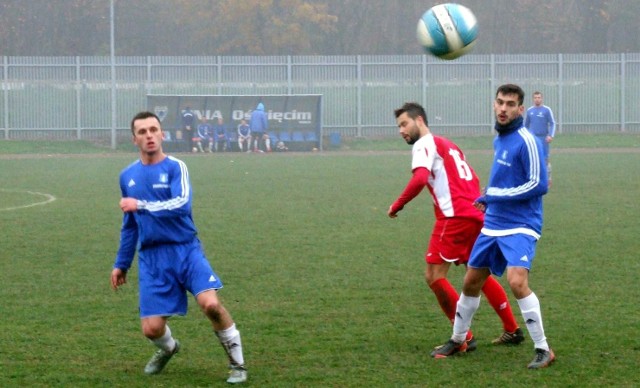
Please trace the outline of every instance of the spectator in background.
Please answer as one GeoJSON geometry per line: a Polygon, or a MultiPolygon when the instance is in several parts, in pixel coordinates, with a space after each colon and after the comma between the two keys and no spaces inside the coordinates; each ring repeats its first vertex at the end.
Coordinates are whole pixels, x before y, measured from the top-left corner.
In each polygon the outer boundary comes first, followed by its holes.
{"type": "Polygon", "coordinates": [[[555,135],[555,122],[552,110],[547,106],[543,104],[543,95],[540,91],[535,91],[532,96],[534,105],[528,108],[526,112],[524,126],[540,140],[543,147],[544,157],[548,175],[548,184],[550,188],[552,183],[551,176],[551,169],[549,153],[550,144],[555,135]]]}
{"type": "Polygon", "coordinates": [[[267,132],[265,132],[264,134],[263,132],[262,138],[266,152],[270,152],[272,151],[271,144],[271,140],[267,132]]]}
{"type": "Polygon", "coordinates": [[[212,152],[214,141],[213,136],[213,132],[211,124],[207,120],[206,116],[201,116],[201,122],[197,128],[198,141],[197,146],[200,152],[204,152],[202,144],[203,142],[207,142],[207,152],[212,152]]]}
{"type": "Polygon", "coordinates": [[[186,139],[186,152],[192,151],[194,144],[194,134],[193,127],[195,119],[195,116],[189,106],[186,106],[181,112],[181,125],[183,133],[182,134],[183,139],[186,139]]]}
{"type": "Polygon", "coordinates": [[[288,151],[288,147],[286,145],[283,141],[278,141],[276,144],[276,150],[279,152],[283,152],[288,151]]]}
{"type": "Polygon", "coordinates": [[[250,119],[250,128],[254,142],[254,152],[271,152],[270,141],[267,133],[268,127],[268,121],[267,116],[264,110],[264,105],[261,101],[252,113],[250,119]]]}
{"type": "Polygon", "coordinates": [[[229,140],[227,135],[226,126],[222,117],[219,117],[216,123],[213,128],[213,133],[215,145],[214,148],[215,152],[226,151],[229,147],[229,140]]]}
{"type": "Polygon", "coordinates": [[[251,152],[251,143],[252,139],[250,127],[243,118],[237,128],[238,138],[238,145],[240,152],[244,151],[244,146],[246,143],[246,148],[247,152],[251,152]]]}

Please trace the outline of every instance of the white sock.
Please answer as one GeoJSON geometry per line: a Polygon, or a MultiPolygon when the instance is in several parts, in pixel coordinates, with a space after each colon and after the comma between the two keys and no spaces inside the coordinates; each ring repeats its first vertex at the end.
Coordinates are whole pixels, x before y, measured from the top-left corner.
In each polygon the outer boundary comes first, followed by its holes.
{"type": "Polygon", "coordinates": [[[542,318],[539,301],[536,295],[532,292],[530,295],[524,298],[517,300],[519,306],[528,331],[534,343],[535,348],[543,349],[548,351],[549,347],[544,332],[542,318]]]}
{"type": "Polygon", "coordinates": [[[227,329],[215,332],[227,354],[229,358],[231,365],[236,366],[244,366],[244,361],[240,333],[236,328],[235,322],[227,329]]]}
{"type": "Polygon", "coordinates": [[[473,317],[479,306],[480,302],[480,296],[474,297],[467,296],[461,293],[457,305],[455,318],[453,328],[453,334],[451,339],[458,343],[461,343],[465,341],[467,333],[470,328],[473,317]]]}
{"type": "Polygon", "coordinates": [[[151,340],[154,344],[156,346],[166,352],[171,352],[175,349],[176,343],[172,336],[171,331],[168,325],[165,326],[165,331],[164,335],[156,339],[151,340]]]}

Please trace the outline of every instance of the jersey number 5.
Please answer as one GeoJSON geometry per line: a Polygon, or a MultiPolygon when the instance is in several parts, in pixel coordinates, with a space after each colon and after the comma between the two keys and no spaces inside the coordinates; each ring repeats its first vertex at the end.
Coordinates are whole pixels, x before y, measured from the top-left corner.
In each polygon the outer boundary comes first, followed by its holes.
{"type": "Polygon", "coordinates": [[[473,175],[469,166],[466,161],[462,159],[459,151],[450,148],[449,153],[453,158],[455,162],[460,178],[464,180],[470,181],[473,179],[473,175]]]}

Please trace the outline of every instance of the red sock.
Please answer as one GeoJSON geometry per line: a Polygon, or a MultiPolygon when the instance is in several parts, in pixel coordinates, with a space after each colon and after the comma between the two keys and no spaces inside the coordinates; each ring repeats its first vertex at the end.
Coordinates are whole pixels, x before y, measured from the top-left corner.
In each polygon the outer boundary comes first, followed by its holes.
{"type": "Polygon", "coordinates": [[[508,332],[513,332],[519,327],[512,312],[505,290],[497,280],[493,276],[489,276],[486,281],[482,289],[482,290],[490,304],[499,316],[503,324],[504,330],[508,332]]]}
{"type": "MultiPolygon", "coordinates": [[[[455,289],[446,278],[440,278],[431,284],[430,286],[436,297],[442,310],[452,324],[455,318],[456,308],[459,296],[455,289]]],[[[474,337],[470,329],[467,333],[467,341],[474,337]]]]}

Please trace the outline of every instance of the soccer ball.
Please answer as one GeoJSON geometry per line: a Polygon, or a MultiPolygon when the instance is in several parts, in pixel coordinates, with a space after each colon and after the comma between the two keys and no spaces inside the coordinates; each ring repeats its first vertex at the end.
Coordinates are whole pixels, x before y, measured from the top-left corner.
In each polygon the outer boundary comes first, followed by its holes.
{"type": "Polygon", "coordinates": [[[419,42],[427,52],[439,58],[446,60],[453,60],[469,52],[474,46],[478,32],[477,21],[470,9],[461,5],[453,3],[447,3],[434,6],[424,13],[418,22],[417,31],[417,38],[419,42]]]}
{"type": "Polygon", "coordinates": [[[193,147],[192,150],[193,153],[197,153],[198,152],[198,148],[197,147],[193,147]]]}

